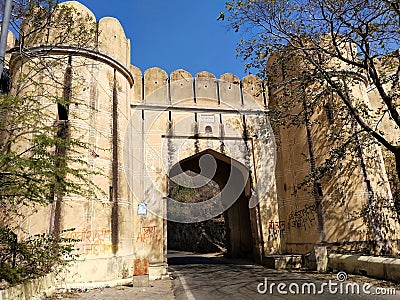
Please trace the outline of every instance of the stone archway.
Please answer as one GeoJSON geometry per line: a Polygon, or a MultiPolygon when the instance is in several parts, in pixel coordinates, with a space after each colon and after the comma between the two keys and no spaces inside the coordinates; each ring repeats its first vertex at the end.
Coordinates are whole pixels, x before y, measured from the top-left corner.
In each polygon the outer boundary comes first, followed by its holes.
{"type": "Polygon", "coordinates": [[[159,69],[151,69],[145,72],[144,100],[134,101],[131,105],[131,121],[126,131],[123,148],[124,171],[134,206],[134,214],[132,223],[126,222],[134,231],[133,243],[135,256],[141,258],[149,258],[149,272],[155,272],[160,264],[167,265],[167,222],[186,223],[202,222],[224,212],[237,203],[228,214],[233,221],[231,225],[232,237],[231,256],[252,256],[256,262],[262,263],[264,256],[281,253],[283,235],[278,233],[276,228],[269,228],[269,223],[282,224],[280,204],[277,198],[275,173],[276,151],[274,136],[265,106],[259,105],[263,95],[256,95],[258,79],[250,76],[242,82],[242,89],[235,77],[223,76],[218,80],[209,74],[204,73],[191,77],[182,70],[171,75],[170,81],[166,72],[159,69]],[[193,209],[182,203],[170,203],[168,186],[169,178],[185,172],[184,168],[199,174],[197,187],[204,186],[204,179],[214,179],[222,189],[229,188],[220,193],[227,202],[214,199],[217,212],[211,215],[191,214],[202,210],[203,203],[192,203],[193,209]],[[207,168],[201,168],[202,160],[207,157],[215,161],[212,176],[207,173],[207,168]],[[252,224],[244,231],[234,228],[235,224],[240,224],[241,219],[243,223],[252,224]],[[146,207],[146,214],[139,213],[139,207],[146,207]],[[177,211],[179,214],[171,215],[171,211],[177,211]],[[246,218],[240,213],[246,210],[246,218]],[[235,197],[229,197],[233,193],[235,197]]]}
{"type": "Polygon", "coordinates": [[[188,179],[193,179],[187,177],[184,172],[191,171],[198,174],[198,178],[191,182],[199,181],[203,184],[208,180],[212,180],[218,184],[220,188],[221,193],[210,200],[194,204],[185,204],[175,202],[173,199],[169,199],[167,207],[167,215],[168,219],[177,219],[176,213],[189,214],[184,217],[189,224],[191,216],[194,223],[197,220],[224,214],[226,225],[226,239],[227,255],[234,258],[255,258],[254,248],[254,241],[260,240],[257,234],[257,221],[251,218],[256,214],[250,214],[249,201],[251,195],[250,184],[250,174],[248,169],[244,165],[230,157],[220,153],[211,149],[207,149],[180,161],[172,167],[169,174],[171,179],[177,178],[177,183],[186,184],[188,179]]]}

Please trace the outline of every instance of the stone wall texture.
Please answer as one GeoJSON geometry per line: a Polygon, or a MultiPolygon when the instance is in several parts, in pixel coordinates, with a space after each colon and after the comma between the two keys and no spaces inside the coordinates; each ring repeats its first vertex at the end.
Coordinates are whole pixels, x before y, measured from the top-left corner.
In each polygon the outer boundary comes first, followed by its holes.
{"type": "MultiPolygon", "coordinates": [[[[201,153],[212,156],[220,168],[239,170],[244,179],[245,187],[236,204],[228,207],[226,213],[233,256],[240,256],[243,251],[253,251],[253,259],[261,262],[263,256],[286,253],[303,254],[309,252],[315,244],[321,242],[317,224],[315,199],[306,191],[293,194],[293,189],[309,171],[309,164],[304,159],[303,153],[308,153],[306,127],[271,129],[266,111],[271,104],[268,95],[274,94],[257,77],[250,75],[242,79],[232,74],[224,74],[218,78],[207,72],[192,74],[184,70],[177,70],[169,74],[158,67],[143,71],[131,65],[130,44],[119,21],[113,18],[103,18],[97,22],[97,37],[87,50],[94,51],[95,55],[71,54],[73,73],[73,97],[84,99],[86,105],[71,107],[71,112],[80,117],[72,120],[76,128],[73,133],[91,144],[91,149],[83,154],[91,169],[102,169],[106,176],[96,176],[92,179],[104,193],[100,200],[67,195],[61,205],[61,229],[76,228],[67,236],[79,239],[80,258],[66,276],[68,282],[105,281],[131,276],[135,259],[148,259],[150,275],[157,277],[166,272],[167,260],[167,217],[168,175],[180,161],[186,161],[187,170],[196,171],[201,153]],[[142,215],[141,204],[147,204],[147,215],[142,215]]],[[[368,241],[368,229],[362,218],[350,219],[350,212],[358,213],[366,202],[365,189],[360,168],[356,167],[350,173],[338,172],[322,183],[324,227],[327,243],[368,241]],[[332,196],[340,190],[345,206],[332,196]]],[[[386,175],[379,147],[363,150],[374,158],[368,166],[374,191],[390,199],[390,190],[387,184],[379,184],[386,175]]],[[[51,230],[55,208],[51,206],[28,215],[25,224],[27,233],[32,234],[51,230]]],[[[311,135],[321,158],[327,149],[323,147],[326,121],[322,112],[316,111],[312,118],[321,120],[320,125],[312,125],[311,135]]],[[[51,30],[46,41],[40,33],[27,42],[27,47],[56,43],[51,30]]],[[[94,14],[76,0],[61,4],[74,7],[78,13],[77,18],[88,15],[95,19],[94,14]]],[[[399,239],[399,224],[394,220],[390,220],[391,231],[386,233],[389,239],[399,239]]],[[[218,171],[215,180],[222,190],[227,184],[229,172],[218,171]]],[[[29,66],[23,63],[15,64],[14,76],[29,66]]],[[[49,58],[68,59],[68,55],[51,52],[49,58]]],[[[58,118],[56,106],[49,106],[49,110],[54,113],[54,121],[58,118]]],[[[366,87],[361,84],[356,92],[364,92],[366,87]]],[[[58,69],[56,73],[63,77],[65,70],[58,69]]],[[[74,41],[66,41],[63,45],[67,47],[74,41]]]]}

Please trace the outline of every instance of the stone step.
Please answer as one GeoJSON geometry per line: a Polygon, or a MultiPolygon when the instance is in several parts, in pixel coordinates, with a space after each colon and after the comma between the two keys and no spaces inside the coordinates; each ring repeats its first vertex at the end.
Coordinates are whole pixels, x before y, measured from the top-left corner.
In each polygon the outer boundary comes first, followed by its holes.
{"type": "Polygon", "coordinates": [[[262,264],[268,268],[275,269],[284,269],[288,270],[293,269],[300,269],[302,266],[302,255],[273,255],[271,256],[265,256],[262,264]]]}

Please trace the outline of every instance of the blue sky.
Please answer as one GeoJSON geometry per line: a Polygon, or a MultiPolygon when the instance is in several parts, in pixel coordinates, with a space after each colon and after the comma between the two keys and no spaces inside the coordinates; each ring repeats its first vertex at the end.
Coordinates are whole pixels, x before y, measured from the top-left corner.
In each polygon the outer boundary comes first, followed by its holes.
{"type": "Polygon", "coordinates": [[[136,0],[128,1],[116,0],[112,1],[100,0],[81,0],[82,3],[92,10],[98,19],[105,16],[111,16],[119,19],[125,31],[127,37],[131,39],[132,53],[132,64],[137,66],[143,71],[151,67],[160,67],[169,73],[174,70],[182,68],[188,71],[194,75],[203,70],[211,72],[218,77],[227,72],[235,74],[241,78],[245,76],[243,62],[240,58],[236,58],[236,45],[240,40],[240,35],[232,30],[227,30],[228,22],[215,21],[220,11],[224,11],[225,0],[136,0]]]}

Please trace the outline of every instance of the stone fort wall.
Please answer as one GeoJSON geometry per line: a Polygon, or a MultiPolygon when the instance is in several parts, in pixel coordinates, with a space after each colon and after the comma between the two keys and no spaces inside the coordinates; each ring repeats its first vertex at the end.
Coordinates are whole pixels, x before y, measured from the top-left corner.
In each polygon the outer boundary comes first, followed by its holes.
{"type": "MultiPolygon", "coordinates": [[[[166,223],[162,215],[166,213],[163,200],[168,194],[168,183],[166,176],[173,166],[181,160],[209,149],[232,158],[249,169],[252,188],[257,191],[249,201],[259,203],[249,210],[252,230],[244,232],[240,228],[240,212],[232,219],[238,222],[232,230],[237,233],[233,242],[240,244],[243,233],[252,235],[255,257],[283,253],[308,253],[320,239],[314,198],[306,190],[293,195],[293,189],[309,171],[309,163],[303,159],[308,150],[306,128],[278,128],[271,135],[269,122],[266,114],[273,91],[269,91],[266,85],[253,75],[240,79],[232,74],[224,74],[218,78],[206,71],[193,75],[184,70],[177,70],[169,74],[158,67],[143,71],[131,65],[130,44],[119,21],[114,18],[98,19],[95,38],[83,47],[70,40],[58,41],[59,31],[51,29],[44,33],[40,32],[26,41],[26,46],[36,50],[46,47],[49,60],[62,59],[73,68],[72,93],[74,98],[81,99],[84,105],[75,105],[70,108],[70,115],[80,116],[72,120],[76,129],[71,133],[91,144],[92,148],[83,154],[92,169],[101,169],[106,176],[94,176],[93,181],[104,191],[99,200],[67,195],[61,205],[61,213],[56,217],[53,206],[46,207],[34,214],[28,214],[24,221],[27,235],[52,230],[57,217],[62,229],[77,228],[67,236],[80,239],[78,245],[82,255],[71,271],[68,281],[103,281],[132,276],[134,260],[144,258],[150,262],[150,275],[155,277],[166,272],[166,223]],[[155,214],[149,213],[146,217],[138,216],[138,204],[146,200],[155,214]],[[207,130],[207,125],[212,128],[212,139],[207,130]],[[170,132],[176,138],[168,139],[170,132]]],[[[325,238],[328,243],[365,241],[369,239],[369,229],[358,214],[366,203],[364,182],[360,168],[356,167],[349,173],[336,174],[322,183],[325,238]],[[339,186],[342,194],[338,194],[339,186]]],[[[322,120],[311,128],[311,134],[320,163],[327,149],[323,141],[326,121],[323,112],[316,112],[313,118],[322,120]]],[[[370,167],[374,189],[390,199],[389,186],[378,184],[385,175],[381,162],[370,167]]],[[[76,9],[77,18],[85,22],[87,17],[96,20],[92,12],[76,1],[62,3],[76,9]]],[[[16,60],[11,64],[15,80],[29,67],[23,62],[16,60]]],[[[391,238],[398,238],[398,224],[392,220],[388,223],[391,238]]],[[[51,105],[46,108],[54,114],[54,120],[59,119],[56,105],[51,105]]],[[[64,87],[55,85],[50,91],[61,95],[64,87]]],[[[64,76],[65,68],[55,70],[60,78],[64,76]]],[[[377,158],[381,149],[375,148],[377,158]]]]}

